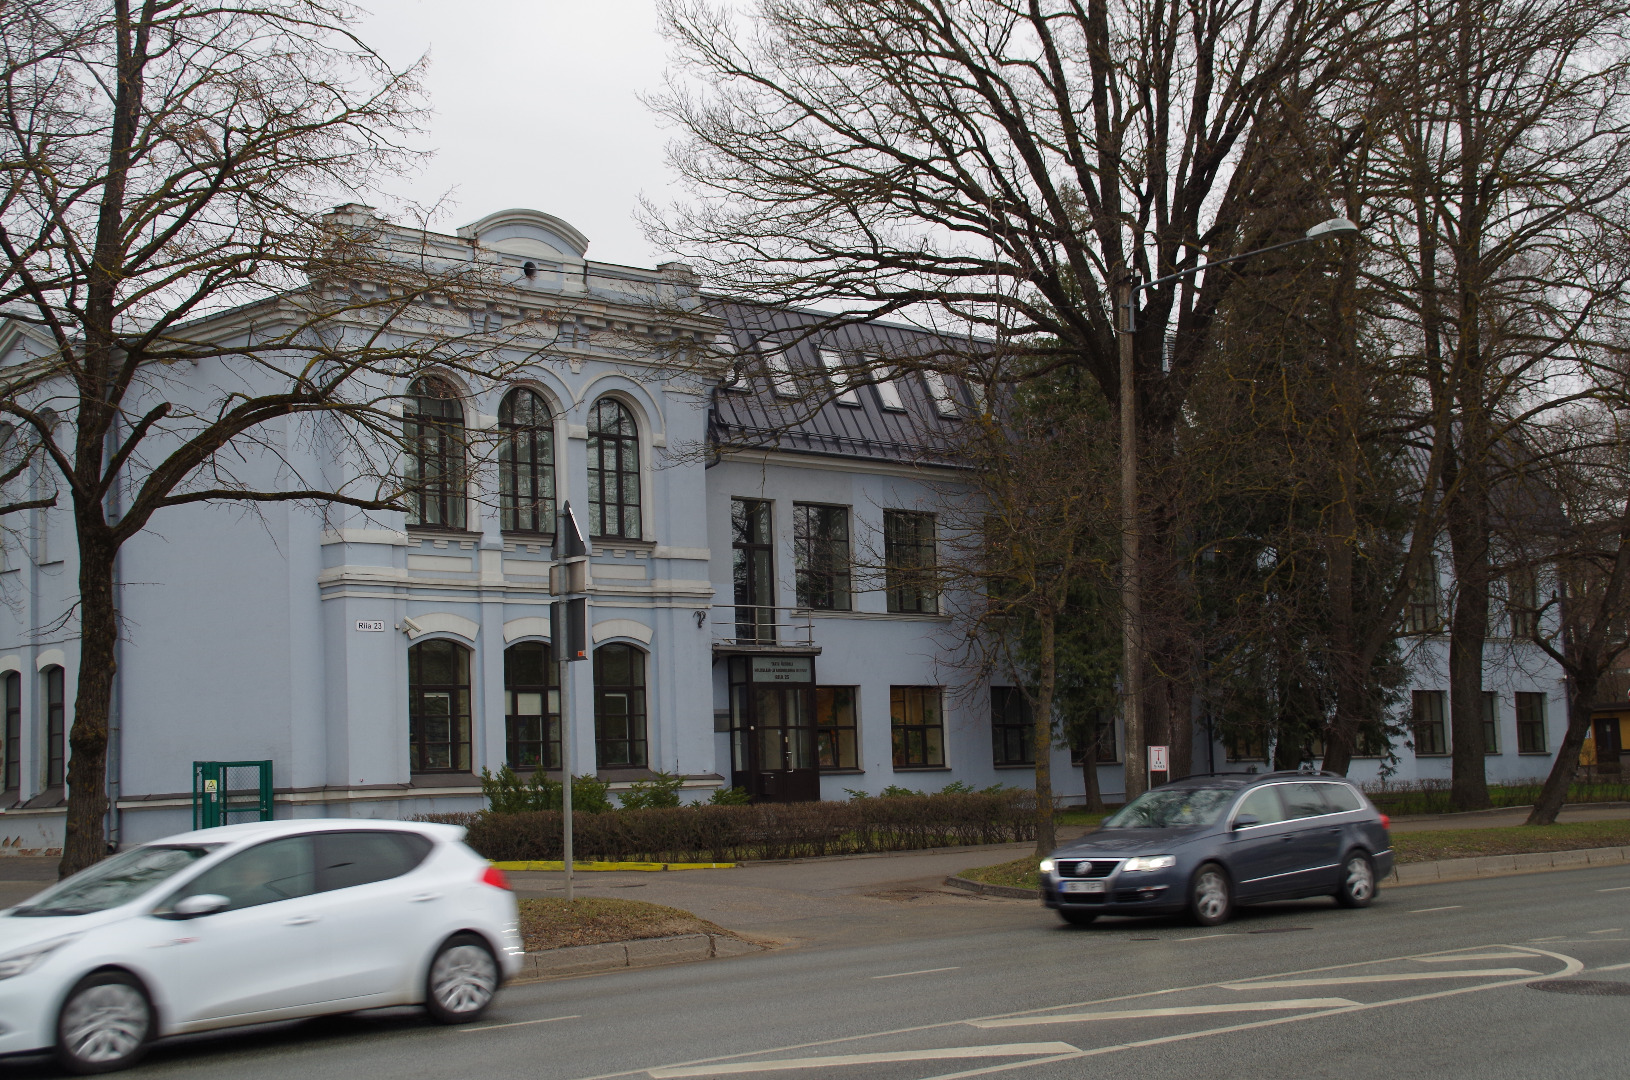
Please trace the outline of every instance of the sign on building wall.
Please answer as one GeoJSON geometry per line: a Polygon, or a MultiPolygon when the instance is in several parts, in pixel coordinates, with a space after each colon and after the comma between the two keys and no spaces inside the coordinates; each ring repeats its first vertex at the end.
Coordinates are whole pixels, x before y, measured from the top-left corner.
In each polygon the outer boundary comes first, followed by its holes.
{"type": "Polygon", "coordinates": [[[813,658],[804,657],[757,656],[752,659],[752,681],[756,683],[808,683],[813,681],[813,658]]]}
{"type": "Polygon", "coordinates": [[[358,620],[355,624],[356,631],[361,632],[385,632],[385,625],[384,621],[372,620],[358,620]]]}

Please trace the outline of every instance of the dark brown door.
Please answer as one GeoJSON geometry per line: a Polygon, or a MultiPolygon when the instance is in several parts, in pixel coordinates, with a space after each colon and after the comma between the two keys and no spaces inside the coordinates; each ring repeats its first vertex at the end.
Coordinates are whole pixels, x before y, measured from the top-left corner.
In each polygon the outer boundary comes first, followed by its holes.
{"type": "Polygon", "coordinates": [[[1597,770],[1604,772],[1618,771],[1620,764],[1620,755],[1623,750],[1619,717],[1605,717],[1594,720],[1594,739],[1596,746],[1597,770]]]}
{"type": "Polygon", "coordinates": [[[731,694],[734,761],[733,784],[749,791],[757,800],[778,802],[813,801],[819,798],[815,727],[813,723],[813,687],[799,685],[733,685],[731,694]]]}

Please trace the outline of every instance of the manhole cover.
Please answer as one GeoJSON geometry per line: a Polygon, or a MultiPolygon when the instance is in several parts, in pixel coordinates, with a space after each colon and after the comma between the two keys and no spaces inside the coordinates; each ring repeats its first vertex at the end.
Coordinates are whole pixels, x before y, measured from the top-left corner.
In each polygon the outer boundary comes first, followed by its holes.
{"type": "Polygon", "coordinates": [[[1530,988],[1548,992],[1592,996],[1630,996],[1630,983],[1598,980],[1556,979],[1531,982],[1526,985],[1530,988]]]}
{"type": "Polygon", "coordinates": [[[1313,928],[1307,927],[1280,927],[1278,928],[1267,928],[1248,931],[1251,934],[1272,934],[1293,932],[1310,930],[1313,928]]]}

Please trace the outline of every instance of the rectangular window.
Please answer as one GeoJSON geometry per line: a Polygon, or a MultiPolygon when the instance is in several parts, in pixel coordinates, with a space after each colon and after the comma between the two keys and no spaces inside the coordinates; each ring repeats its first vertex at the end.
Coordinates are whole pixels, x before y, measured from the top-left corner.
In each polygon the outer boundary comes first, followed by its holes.
{"type": "Polygon", "coordinates": [[[1267,741],[1265,733],[1262,729],[1254,727],[1239,727],[1225,732],[1223,739],[1227,761],[1234,762],[1263,761],[1267,755],[1267,741]]]}
{"type": "Polygon", "coordinates": [[[6,674],[4,678],[4,714],[3,727],[4,743],[0,747],[0,781],[0,790],[16,793],[20,787],[21,767],[21,734],[22,728],[21,673],[14,671],[6,674]]]}
{"type": "Polygon", "coordinates": [[[46,768],[45,787],[58,788],[65,786],[66,749],[64,669],[58,665],[45,669],[46,768]]]}
{"type": "Polygon", "coordinates": [[[858,689],[851,686],[817,686],[815,693],[815,713],[818,766],[823,769],[840,770],[859,770],[858,753],[858,733],[856,701],[858,689]]]}
{"type": "Polygon", "coordinates": [[[1404,633],[1409,634],[1433,634],[1441,631],[1441,619],[1437,573],[1435,559],[1429,559],[1426,567],[1413,577],[1409,596],[1404,615],[1404,633]]]}
{"type": "Polygon", "coordinates": [[[847,507],[806,504],[794,504],[794,546],[797,605],[814,610],[849,611],[852,607],[850,584],[850,549],[847,507]]]}
{"type": "Polygon", "coordinates": [[[1546,713],[1546,695],[1542,693],[1528,693],[1520,692],[1515,695],[1518,750],[1520,754],[1547,754],[1546,713]]]}
{"type": "Polygon", "coordinates": [[[819,353],[822,368],[826,371],[836,392],[834,400],[840,404],[857,407],[862,405],[857,390],[842,372],[842,360],[836,352],[823,349],[819,353]]]}
{"type": "Polygon", "coordinates": [[[1499,694],[1495,692],[1483,692],[1483,724],[1485,748],[1485,754],[1496,755],[1500,753],[1499,744],[1499,694]]]}
{"type": "Polygon", "coordinates": [[[1446,692],[1436,690],[1422,691],[1412,691],[1412,715],[1411,719],[1416,757],[1441,756],[1448,754],[1445,700],[1446,692]]]}
{"type": "Polygon", "coordinates": [[[777,349],[765,352],[765,363],[774,393],[777,397],[796,398],[800,396],[796,380],[791,370],[789,357],[784,350],[777,349]]]}
{"type": "Polygon", "coordinates": [[[775,643],[773,555],[771,521],[772,504],[769,500],[747,499],[732,499],[732,516],[734,601],[736,606],[737,641],[749,643],[775,643]]]}
{"type": "Polygon", "coordinates": [[[891,716],[893,763],[896,768],[942,767],[944,763],[942,688],[937,686],[893,686],[891,690],[891,716]]]}
{"type": "Polygon", "coordinates": [[[884,513],[885,580],[888,612],[937,614],[937,593],[934,570],[936,564],[935,517],[930,513],[886,509],[884,513]]]}
{"type": "Polygon", "coordinates": [[[923,376],[936,411],[939,416],[949,418],[957,418],[960,413],[954,391],[946,376],[939,371],[923,371],[923,376]]]}
{"type": "Polygon", "coordinates": [[[1029,701],[1020,688],[992,686],[991,693],[993,764],[999,766],[1034,765],[1034,715],[1029,701]]]}
{"type": "Polygon", "coordinates": [[[1538,590],[1535,572],[1531,567],[1511,572],[1506,578],[1506,609],[1510,636],[1517,640],[1531,640],[1536,632],[1538,621],[1538,590]]]}
{"type": "Polygon", "coordinates": [[[875,384],[882,408],[886,410],[901,412],[905,411],[905,407],[898,384],[895,379],[880,374],[875,384]]]}
{"type": "MultiPolygon", "coordinates": [[[[1094,749],[1094,759],[1097,764],[1111,764],[1120,762],[1119,749],[1114,715],[1109,709],[1097,710],[1093,723],[1096,733],[1096,739],[1094,749]]],[[[1076,738],[1071,739],[1071,764],[1078,766],[1084,763],[1086,747],[1076,738]]]]}

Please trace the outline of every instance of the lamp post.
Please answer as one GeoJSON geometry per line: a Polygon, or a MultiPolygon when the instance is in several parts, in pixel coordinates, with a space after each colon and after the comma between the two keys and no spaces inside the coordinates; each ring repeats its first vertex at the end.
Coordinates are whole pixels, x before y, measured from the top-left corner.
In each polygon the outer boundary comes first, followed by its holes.
{"type": "Polygon", "coordinates": [[[1141,618],[1141,572],[1139,553],[1137,435],[1135,391],[1135,303],[1137,292],[1198,274],[1209,269],[1332,236],[1356,233],[1359,226],[1345,217],[1335,217],[1309,228],[1302,237],[1199,265],[1143,283],[1137,283],[1128,272],[1115,283],[1114,302],[1118,314],[1122,513],[1123,718],[1125,730],[1125,797],[1128,802],[1148,788],[1148,777],[1142,706],[1144,645],[1141,618]]]}

